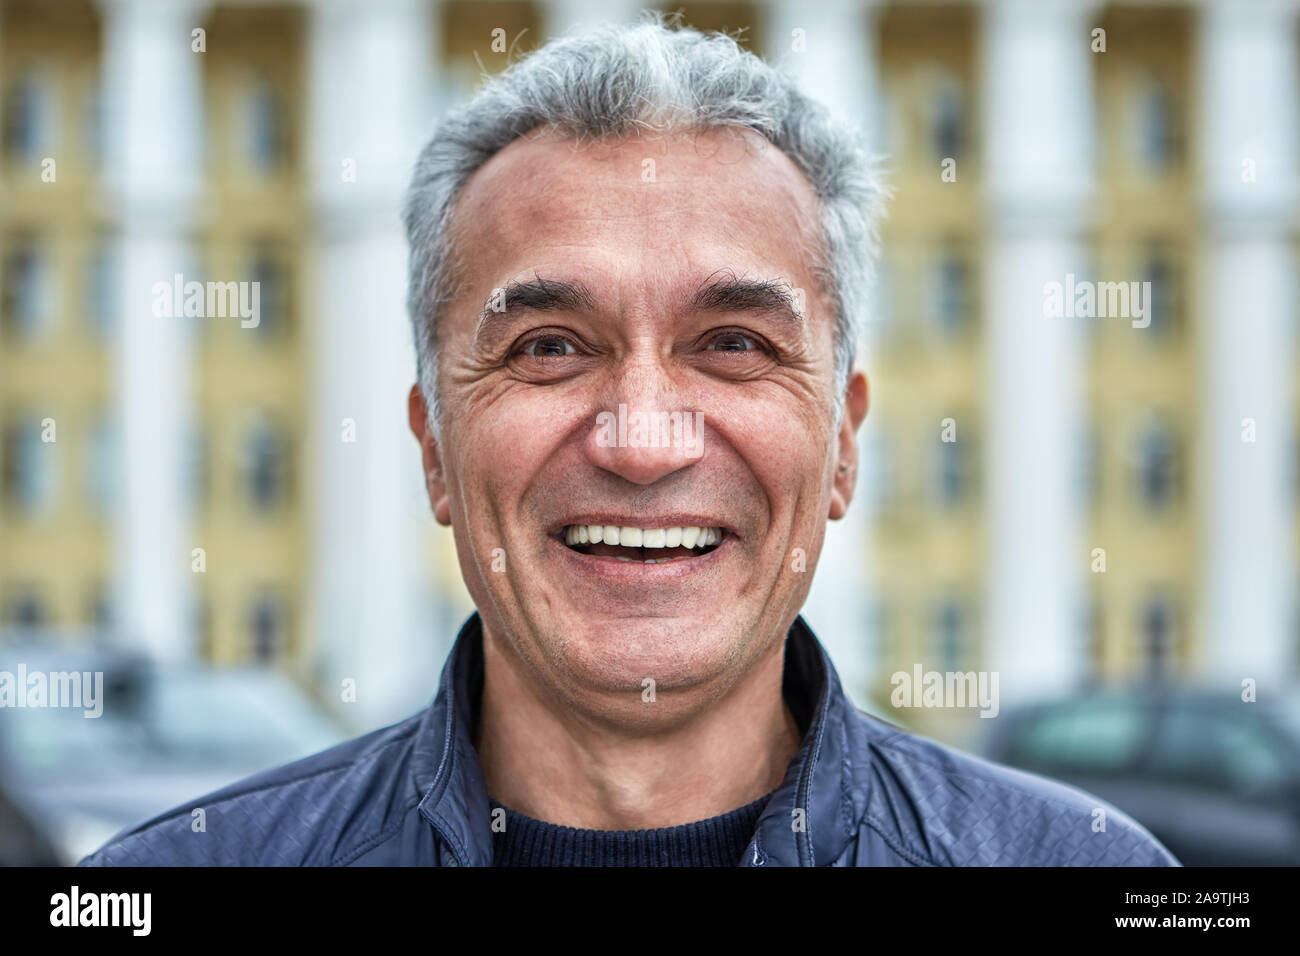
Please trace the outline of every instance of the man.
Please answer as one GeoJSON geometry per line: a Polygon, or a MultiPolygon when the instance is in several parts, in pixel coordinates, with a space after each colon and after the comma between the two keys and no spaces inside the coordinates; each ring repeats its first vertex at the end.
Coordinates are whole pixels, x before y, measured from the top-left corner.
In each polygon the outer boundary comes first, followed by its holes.
{"type": "Polygon", "coordinates": [[[408,407],[436,520],[453,530],[463,576],[479,612],[462,627],[431,709],[403,723],[225,789],[117,837],[88,864],[541,865],[796,865],[1175,864],[1168,852],[1123,813],[1073,789],[981,761],[874,720],[851,706],[824,651],[799,617],[826,528],[849,508],[858,466],[856,432],[868,409],[867,379],[852,367],[879,187],[856,141],[778,73],[725,38],[669,29],[655,20],[553,42],[491,83],[445,122],[419,158],[406,213],[411,255],[410,304],[421,367],[408,407]],[[192,832],[192,808],[205,809],[206,832],[192,832]]]}

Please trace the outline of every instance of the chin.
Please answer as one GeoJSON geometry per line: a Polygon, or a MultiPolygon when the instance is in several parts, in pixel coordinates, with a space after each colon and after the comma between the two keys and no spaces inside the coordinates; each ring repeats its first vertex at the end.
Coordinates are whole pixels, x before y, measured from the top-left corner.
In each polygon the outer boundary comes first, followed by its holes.
{"type": "Polygon", "coordinates": [[[564,636],[549,642],[544,652],[557,669],[567,673],[572,681],[587,688],[641,694],[646,678],[654,680],[656,692],[701,685],[725,674],[742,649],[739,645],[745,632],[719,623],[701,624],[695,617],[615,619],[604,623],[585,620],[551,631],[564,636]]]}

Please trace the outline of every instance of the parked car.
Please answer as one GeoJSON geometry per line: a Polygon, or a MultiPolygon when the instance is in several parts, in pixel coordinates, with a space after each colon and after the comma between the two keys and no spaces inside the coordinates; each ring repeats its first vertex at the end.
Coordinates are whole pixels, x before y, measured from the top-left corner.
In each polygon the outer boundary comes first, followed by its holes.
{"type": "Polygon", "coordinates": [[[1107,800],[1145,825],[1185,865],[1300,865],[1300,696],[1246,703],[1233,693],[1164,688],[1089,694],[1062,701],[1004,711],[987,738],[985,750],[990,759],[1063,780],[1107,800]]]}
{"type": "Polygon", "coordinates": [[[15,673],[20,661],[28,671],[96,671],[104,673],[103,716],[86,717],[82,708],[0,708],[0,864],[17,865],[72,865],[123,829],[256,772],[322,750],[351,735],[281,673],[267,669],[158,668],[141,657],[117,653],[0,647],[0,670],[15,673]]]}

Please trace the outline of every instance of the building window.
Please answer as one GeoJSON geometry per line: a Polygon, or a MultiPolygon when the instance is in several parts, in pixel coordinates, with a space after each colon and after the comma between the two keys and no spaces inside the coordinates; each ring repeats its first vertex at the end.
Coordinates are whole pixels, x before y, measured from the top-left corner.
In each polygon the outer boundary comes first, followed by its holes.
{"type": "Polygon", "coordinates": [[[962,156],[966,145],[965,104],[961,85],[957,79],[944,70],[930,78],[929,113],[928,134],[933,156],[941,159],[950,158],[957,159],[962,156]]]}
{"type": "Polygon", "coordinates": [[[952,441],[944,441],[940,438],[934,447],[933,489],[936,501],[947,508],[960,505],[972,494],[975,478],[975,469],[969,436],[952,441]]]}
{"type": "Polygon", "coordinates": [[[1165,173],[1180,160],[1181,141],[1177,99],[1163,82],[1153,78],[1143,84],[1137,95],[1136,117],[1137,121],[1136,142],[1138,156],[1144,167],[1154,173],[1165,173]]]}
{"type": "Polygon", "coordinates": [[[6,603],[5,614],[6,622],[12,627],[18,629],[38,629],[46,627],[49,622],[49,612],[44,600],[34,585],[17,588],[6,603]]]}
{"type": "Polygon", "coordinates": [[[963,670],[967,661],[969,636],[966,610],[960,601],[951,596],[941,600],[932,611],[931,630],[931,641],[936,670],[949,672],[963,670]]]}
{"type": "Polygon", "coordinates": [[[944,338],[955,338],[964,334],[969,328],[972,304],[970,267],[968,260],[952,246],[942,250],[933,264],[929,289],[931,326],[944,338]]]}
{"type": "Polygon", "coordinates": [[[253,331],[261,342],[269,342],[284,338],[290,331],[287,272],[280,258],[264,245],[256,251],[251,270],[253,282],[257,283],[259,312],[258,325],[253,331]]]}
{"type": "Polygon", "coordinates": [[[1176,270],[1167,255],[1157,249],[1153,249],[1145,256],[1142,269],[1142,281],[1150,284],[1142,286],[1143,291],[1150,290],[1147,305],[1150,324],[1147,331],[1160,339],[1176,335],[1180,328],[1180,298],[1178,294],[1178,280],[1176,270]]]}
{"type": "Polygon", "coordinates": [[[34,71],[30,71],[17,79],[5,98],[3,131],[4,151],[7,158],[23,162],[36,162],[51,152],[50,145],[52,126],[52,104],[47,83],[34,71]]]}
{"type": "Polygon", "coordinates": [[[0,288],[0,315],[6,336],[21,340],[32,340],[42,331],[50,315],[52,292],[47,258],[34,239],[19,239],[5,255],[3,267],[3,284],[0,288]]]}
{"type": "Polygon", "coordinates": [[[263,593],[255,599],[250,609],[248,625],[249,631],[250,653],[253,659],[260,663],[272,663],[285,652],[287,643],[287,613],[283,600],[273,593],[263,593]]]}
{"type": "Polygon", "coordinates": [[[276,90],[263,78],[253,83],[246,105],[247,115],[248,154],[250,163],[262,175],[274,172],[284,164],[287,152],[286,112],[281,98],[276,90]]]}
{"type": "Polygon", "coordinates": [[[32,421],[10,423],[3,433],[3,487],[5,504],[10,509],[23,515],[32,515],[42,510],[53,494],[55,444],[42,441],[40,424],[32,421]]]}
{"type": "Polygon", "coordinates": [[[1136,451],[1135,488],[1138,502],[1145,511],[1155,512],[1166,510],[1179,500],[1181,485],[1181,449],[1176,435],[1163,422],[1153,421],[1143,426],[1139,432],[1136,451]]]}
{"type": "Polygon", "coordinates": [[[1173,675],[1177,664],[1176,610],[1171,599],[1164,595],[1153,595],[1144,602],[1140,612],[1140,635],[1143,665],[1147,679],[1162,680],[1173,675]]]}
{"type": "Polygon", "coordinates": [[[247,499],[254,510],[261,512],[269,512],[281,507],[287,502],[289,495],[289,450],[287,438],[279,427],[269,422],[259,422],[252,427],[248,434],[245,452],[245,486],[247,499]]]}

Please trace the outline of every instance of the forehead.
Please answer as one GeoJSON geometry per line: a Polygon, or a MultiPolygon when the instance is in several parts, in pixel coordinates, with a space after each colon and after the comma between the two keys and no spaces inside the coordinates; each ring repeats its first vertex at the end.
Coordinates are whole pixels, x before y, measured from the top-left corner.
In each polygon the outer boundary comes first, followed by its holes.
{"type": "Polygon", "coordinates": [[[799,286],[811,282],[820,244],[819,203],[810,183],[784,153],[751,131],[732,128],[681,135],[647,135],[582,143],[545,132],[516,140],[477,171],[462,190],[455,212],[456,244],[469,279],[492,281],[540,266],[580,263],[598,277],[605,269],[625,280],[639,272],[665,282],[677,275],[731,268],[796,279],[799,286]]]}

